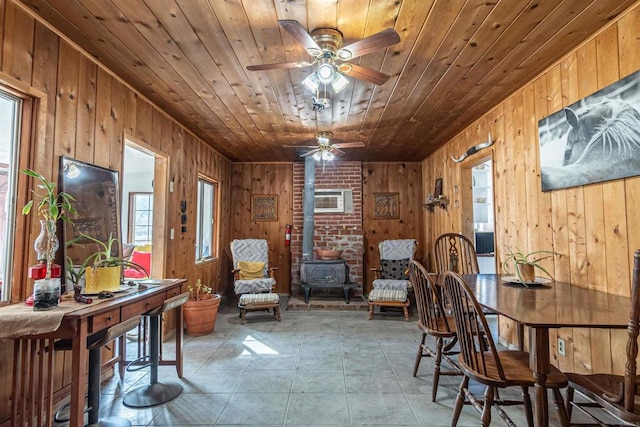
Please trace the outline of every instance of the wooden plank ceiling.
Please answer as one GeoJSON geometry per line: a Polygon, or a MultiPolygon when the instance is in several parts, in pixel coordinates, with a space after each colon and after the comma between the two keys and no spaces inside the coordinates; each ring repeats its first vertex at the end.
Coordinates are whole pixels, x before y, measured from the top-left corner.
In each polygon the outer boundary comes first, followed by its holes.
{"type": "Polygon", "coordinates": [[[366,147],[346,149],[345,159],[368,161],[420,161],[497,103],[549,66],[635,2],[635,0],[210,0],[17,0],[39,15],[232,161],[299,161],[300,151],[282,145],[313,145],[316,132],[333,131],[334,142],[364,141],[366,147]],[[351,61],[392,76],[385,84],[378,86],[351,78],[349,86],[337,94],[329,93],[331,107],[314,112],[310,93],[300,83],[314,68],[281,69],[266,71],[247,71],[245,66],[280,62],[307,61],[311,58],[290,34],[277,25],[280,19],[297,20],[308,31],[321,27],[338,28],[343,34],[346,45],[390,27],[398,31],[401,42],[351,61]]]}

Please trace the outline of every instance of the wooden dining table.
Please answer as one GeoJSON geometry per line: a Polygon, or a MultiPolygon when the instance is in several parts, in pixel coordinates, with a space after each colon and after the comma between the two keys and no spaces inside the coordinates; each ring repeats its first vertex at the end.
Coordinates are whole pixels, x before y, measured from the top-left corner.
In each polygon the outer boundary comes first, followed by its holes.
{"type": "Polygon", "coordinates": [[[549,426],[547,393],[545,383],[551,365],[549,349],[549,330],[566,327],[571,328],[593,328],[622,329],[627,328],[631,301],[629,297],[615,295],[571,285],[563,282],[553,281],[545,285],[525,286],[505,281],[505,275],[479,274],[461,276],[473,291],[480,305],[529,328],[529,342],[530,366],[534,373],[535,387],[535,426],[549,426]]]}

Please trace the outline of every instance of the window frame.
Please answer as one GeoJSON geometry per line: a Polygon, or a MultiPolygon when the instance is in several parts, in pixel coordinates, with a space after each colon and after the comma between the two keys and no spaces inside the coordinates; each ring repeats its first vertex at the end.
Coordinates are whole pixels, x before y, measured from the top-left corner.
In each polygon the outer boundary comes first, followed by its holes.
{"type": "Polygon", "coordinates": [[[151,225],[146,225],[149,229],[149,240],[143,243],[139,242],[135,243],[135,230],[136,224],[135,219],[137,210],[136,207],[136,196],[146,196],[150,198],[153,207],[154,192],[129,192],[128,216],[127,231],[127,240],[129,243],[136,244],[152,243],[153,235],[153,208],[148,209],[151,219],[151,225]]]}
{"type": "Polygon", "coordinates": [[[8,209],[14,217],[10,225],[13,232],[11,243],[6,246],[12,254],[7,256],[7,267],[11,272],[10,282],[3,286],[3,291],[0,300],[0,306],[26,299],[28,290],[25,265],[29,265],[28,260],[33,251],[33,241],[35,222],[39,233],[39,224],[37,220],[20,214],[21,209],[31,197],[30,179],[17,171],[26,168],[38,168],[30,164],[39,159],[34,152],[37,141],[34,140],[43,128],[44,124],[37,121],[37,117],[46,116],[47,106],[45,94],[18,81],[7,80],[0,73],[0,90],[5,96],[19,100],[21,104],[17,111],[20,117],[19,123],[14,132],[14,163],[12,167],[15,173],[13,198],[8,209]]]}
{"type": "Polygon", "coordinates": [[[200,264],[218,259],[219,227],[219,182],[202,174],[198,174],[196,193],[196,222],[195,263],[200,264]],[[205,185],[211,186],[213,194],[211,199],[211,212],[212,216],[211,221],[211,234],[210,253],[207,257],[201,255],[203,245],[202,244],[203,237],[202,228],[203,222],[202,218],[204,214],[205,207],[202,201],[204,194],[203,190],[205,185]]]}

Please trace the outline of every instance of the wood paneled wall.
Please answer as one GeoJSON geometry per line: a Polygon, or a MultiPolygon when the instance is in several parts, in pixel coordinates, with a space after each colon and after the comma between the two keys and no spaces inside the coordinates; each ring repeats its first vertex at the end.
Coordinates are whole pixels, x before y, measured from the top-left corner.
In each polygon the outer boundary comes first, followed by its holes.
{"type": "MultiPolygon", "coordinates": [[[[629,295],[633,251],[640,247],[640,177],[636,177],[542,193],[540,180],[538,140],[538,120],[640,69],[640,41],[637,36],[640,25],[640,5],[629,11],[493,109],[423,162],[424,185],[429,189],[433,188],[435,177],[443,177],[445,195],[459,202],[459,208],[452,206],[446,211],[438,209],[426,217],[426,241],[430,248],[438,234],[453,231],[468,231],[469,204],[471,189],[469,167],[488,153],[493,157],[495,190],[496,244],[498,263],[503,259],[506,245],[516,246],[526,251],[539,249],[554,250],[562,255],[546,265],[557,280],[617,294],[629,295]],[[451,161],[450,156],[458,156],[469,148],[485,140],[489,131],[496,141],[494,146],[460,164],[451,161]],[[453,186],[458,186],[460,193],[455,195],[453,186]]],[[[551,336],[552,359],[563,369],[581,372],[610,372],[623,373],[626,338],[624,331],[577,329],[562,329],[551,336]],[[566,340],[566,356],[559,356],[556,349],[557,335],[566,340]]],[[[515,343],[514,329],[509,322],[502,320],[500,326],[501,336],[515,343]]]]}
{"type": "MultiPolygon", "coordinates": [[[[283,294],[291,294],[291,256],[290,247],[285,245],[285,226],[293,223],[293,163],[234,163],[232,170],[231,200],[230,204],[231,214],[231,239],[254,238],[265,238],[269,244],[269,260],[270,266],[279,267],[275,274],[276,280],[276,292],[283,294]],[[251,221],[251,195],[277,195],[278,208],[277,221],[251,221]]],[[[229,270],[224,272],[231,280],[231,256],[229,246],[224,248],[223,256],[229,264],[229,270]]]]}
{"type": "MultiPolygon", "coordinates": [[[[4,25],[0,35],[0,81],[26,93],[35,94],[39,101],[37,122],[28,149],[30,158],[21,160],[21,164],[36,170],[52,180],[57,181],[58,156],[65,155],[120,171],[122,167],[123,139],[128,135],[152,148],[169,155],[169,177],[174,183],[174,191],[167,194],[166,222],[165,277],[185,277],[192,283],[197,277],[215,285],[220,292],[228,289],[227,275],[221,275],[220,259],[195,266],[195,239],[196,185],[198,172],[218,181],[222,203],[220,211],[221,232],[220,241],[221,248],[228,247],[230,227],[230,193],[231,163],[105,70],[9,0],[0,0],[0,22],[4,25]],[[186,233],[180,233],[180,200],[187,200],[189,221],[186,233]],[[176,230],[175,240],[169,240],[169,227],[176,230]]],[[[4,344],[0,348],[0,423],[6,421],[5,414],[9,414],[12,346],[4,344]]],[[[29,253],[29,260],[20,270],[24,271],[34,260],[32,243],[37,234],[33,217],[19,219],[30,232],[17,235],[16,252],[29,253]]],[[[18,279],[14,285],[13,301],[23,300],[31,291],[32,284],[18,279]]],[[[60,369],[56,375],[56,389],[62,387],[68,380],[60,369]]],[[[64,356],[61,352],[58,356],[58,366],[64,366],[64,356]]]]}
{"type": "Polygon", "coordinates": [[[383,240],[394,239],[414,238],[419,242],[415,256],[417,260],[422,260],[428,252],[424,243],[424,219],[425,212],[422,206],[424,198],[422,182],[422,168],[420,162],[365,162],[362,167],[363,179],[363,225],[365,241],[364,288],[365,294],[370,291],[373,278],[370,268],[379,268],[379,260],[378,243],[383,240]],[[399,192],[399,219],[373,219],[374,209],[374,195],[378,192],[399,192]]]}
{"type": "MultiPolygon", "coordinates": [[[[284,243],[285,224],[292,224],[293,200],[293,165],[289,163],[234,163],[232,175],[232,225],[231,238],[261,237],[269,240],[270,250],[270,262],[278,266],[277,289],[279,293],[290,293],[291,289],[290,273],[291,253],[284,243]],[[278,194],[278,221],[270,222],[256,222],[250,220],[250,198],[251,194],[278,194]]],[[[368,270],[379,265],[378,242],[385,239],[406,238],[415,238],[420,242],[416,255],[421,260],[426,252],[421,240],[423,235],[422,180],[422,166],[419,162],[407,163],[379,163],[373,162],[362,164],[363,182],[363,227],[365,235],[365,289],[371,286],[372,278],[368,270]],[[373,219],[373,195],[377,192],[398,192],[400,201],[400,218],[384,220],[373,219]]],[[[225,248],[226,257],[230,258],[229,249],[225,248]]]]}

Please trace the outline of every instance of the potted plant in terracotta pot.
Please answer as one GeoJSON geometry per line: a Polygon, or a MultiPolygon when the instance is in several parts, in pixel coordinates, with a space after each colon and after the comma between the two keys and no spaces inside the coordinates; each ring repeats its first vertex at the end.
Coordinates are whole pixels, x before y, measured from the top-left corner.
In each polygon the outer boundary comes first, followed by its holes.
{"type": "Polygon", "coordinates": [[[321,260],[336,260],[340,258],[343,252],[342,246],[338,244],[335,244],[325,249],[317,249],[318,254],[321,260]]]}
{"type": "Polygon", "coordinates": [[[183,312],[185,325],[187,334],[193,336],[205,335],[211,333],[214,329],[221,297],[213,292],[212,288],[204,284],[198,279],[195,285],[188,285],[189,299],[183,306],[183,312]]]}
{"type": "Polygon", "coordinates": [[[553,278],[549,272],[540,264],[540,261],[547,259],[559,254],[553,251],[541,250],[528,253],[524,253],[517,248],[507,247],[506,257],[502,265],[505,272],[510,273],[509,265],[513,264],[518,279],[522,284],[532,283],[536,280],[535,275],[535,270],[536,268],[540,270],[553,280],[553,278]]]}

